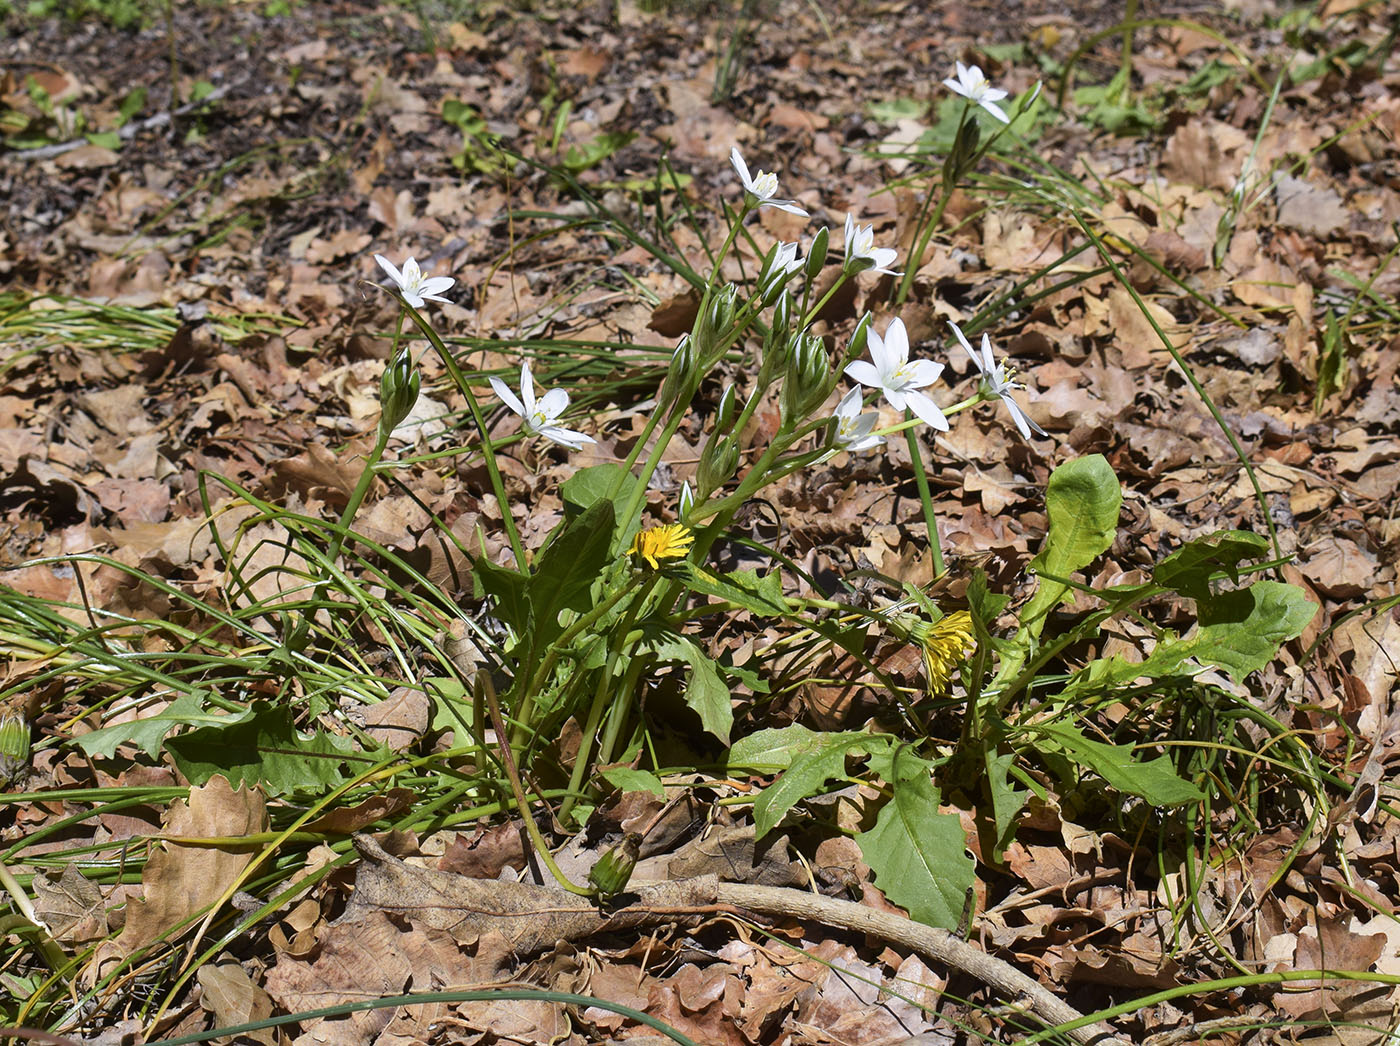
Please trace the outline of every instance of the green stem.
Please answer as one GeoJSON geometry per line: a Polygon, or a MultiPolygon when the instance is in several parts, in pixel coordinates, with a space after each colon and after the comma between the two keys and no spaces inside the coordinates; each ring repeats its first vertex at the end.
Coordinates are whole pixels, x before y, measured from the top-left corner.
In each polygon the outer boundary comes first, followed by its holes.
{"type": "Polygon", "coordinates": [[[906,437],[933,558],[933,571],[935,580],[946,573],[939,539],[937,521],[922,460],[922,453],[915,430],[911,428],[906,431],[906,437]]]}
{"type": "MultiPolygon", "coordinates": [[[[632,578],[603,601],[578,619],[550,644],[543,661],[531,677],[527,696],[541,690],[548,679],[562,651],[568,647],[576,637],[589,628],[613,609],[620,600],[637,587],[638,579],[632,578]]],[[[525,718],[522,709],[521,719],[525,718]]]]}
{"type": "Polygon", "coordinates": [[[498,700],[487,671],[479,671],[476,676],[476,687],[484,697],[497,737],[501,760],[511,786],[512,793],[523,820],[528,835],[537,855],[563,889],[578,896],[593,897],[597,891],[577,886],[559,868],[538,827],[530,810],[529,806],[506,732],[498,700]]]}
{"type": "Polygon", "coordinates": [[[522,543],[504,489],[504,485],[491,446],[489,435],[482,412],[461,368],[439,335],[417,310],[403,302],[403,308],[437,352],[451,379],[463,395],[483,445],[483,456],[492,490],[500,509],[503,523],[516,561],[517,569],[528,575],[529,568],[522,543]]]}
{"type": "Polygon", "coordinates": [[[1098,235],[1093,232],[1077,208],[1073,208],[1070,213],[1076,223],[1095,246],[1100,256],[1108,266],[1119,283],[1131,296],[1140,312],[1147,321],[1207,409],[1233,449],[1251,484],[1276,557],[1280,559],[1284,557],[1268,502],[1253,468],[1243,447],[1209,394],[1193,373],[1192,369],[1152,314],[1138,292],[1109,253],[1098,235]]]}
{"type": "MultiPolygon", "coordinates": [[[[391,433],[380,424],[375,444],[367,457],[363,468],[342,512],[326,555],[327,571],[332,572],[344,547],[353,521],[368,493],[377,473],[377,467],[386,449],[391,433]]],[[[330,583],[328,575],[317,583],[305,611],[287,641],[287,647],[294,651],[303,650],[309,638],[312,618],[321,599],[330,583]]],[[[404,313],[400,310],[388,365],[392,368],[398,356],[404,313]]]]}
{"type": "MultiPolygon", "coordinates": [[[[951,172],[951,179],[945,171],[938,180],[945,186],[933,215],[926,220],[921,213],[917,236],[916,245],[906,261],[906,268],[893,299],[894,306],[902,305],[910,294],[916,273],[922,264],[923,255],[933,234],[937,230],[961,172],[951,172]]],[[[957,151],[971,107],[971,103],[965,103],[954,139],[954,151],[957,151]]],[[[930,178],[924,204],[925,211],[933,193],[934,179],[930,178]]],[[[951,155],[945,163],[952,159],[951,155]]]]}
{"type": "MultiPolygon", "coordinates": [[[[639,517],[648,482],[681,422],[685,412],[683,404],[689,403],[688,391],[692,396],[703,375],[698,372],[704,361],[697,355],[697,371],[678,393],[660,437],[656,441],[624,509],[618,518],[624,529],[639,517]]],[[[707,280],[691,334],[692,339],[701,324],[706,322],[715,284],[725,257],[735,241],[744,219],[753,207],[745,193],[744,204],[716,255],[707,280]]],[[[661,412],[659,403],[658,411],[649,422],[625,464],[625,472],[630,472],[661,412]]],[[[618,484],[612,492],[613,497],[620,491],[623,477],[619,475],[618,484]]],[[[696,345],[695,352],[706,347],[696,345]]]]}
{"type": "Polygon", "coordinates": [[[803,330],[812,323],[828,302],[844,284],[849,278],[850,274],[843,268],[837,279],[815,306],[805,311],[798,329],[803,330]]]}
{"type": "MultiPolygon", "coordinates": [[[[590,763],[594,737],[610,696],[609,691],[618,659],[648,594],[658,579],[657,575],[648,577],[614,632],[606,663],[600,672],[581,739],[579,750],[575,757],[568,788],[570,794],[561,805],[558,815],[562,821],[571,811],[574,804],[574,795],[579,794],[590,763]]],[[[633,663],[638,665],[641,659],[634,656],[633,663]]]]}

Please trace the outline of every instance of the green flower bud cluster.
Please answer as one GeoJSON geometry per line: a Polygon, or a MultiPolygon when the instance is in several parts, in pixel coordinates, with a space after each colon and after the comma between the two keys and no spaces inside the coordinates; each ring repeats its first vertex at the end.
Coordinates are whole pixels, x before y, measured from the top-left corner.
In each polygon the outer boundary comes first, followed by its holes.
{"type": "Polygon", "coordinates": [[[805,331],[794,336],[780,399],[782,421],[785,427],[798,424],[826,399],[830,391],[831,371],[828,353],[823,340],[805,331]]]}
{"type": "Polygon", "coordinates": [[[387,366],[381,379],[380,399],[381,405],[380,433],[382,437],[392,432],[411,412],[419,396],[421,379],[410,353],[403,352],[387,366]]]}

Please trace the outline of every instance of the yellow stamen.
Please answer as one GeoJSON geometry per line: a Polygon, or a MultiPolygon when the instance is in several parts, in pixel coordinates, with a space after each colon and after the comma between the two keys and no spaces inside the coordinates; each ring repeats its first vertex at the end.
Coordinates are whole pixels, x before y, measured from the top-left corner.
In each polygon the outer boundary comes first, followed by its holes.
{"type": "Polygon", "coordinates": [[[653,569],[661,569],[661,560],[682,559],[687,555],[694,539],[690,530],[681,524],[669,524],[646,529],[637,534],[628,550],[629,555],[640,557],[653,569]]]}

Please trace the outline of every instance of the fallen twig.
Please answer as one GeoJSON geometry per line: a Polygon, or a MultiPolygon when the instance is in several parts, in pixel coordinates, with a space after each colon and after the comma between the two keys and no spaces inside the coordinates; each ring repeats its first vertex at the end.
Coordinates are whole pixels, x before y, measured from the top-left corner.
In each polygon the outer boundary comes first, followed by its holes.
{"type": "MultiPolygon", "coordinates": [[[[144,132],[169,124],[173,117],[178,117],[221,98],[231,90],[232,85],[224,85],[215,89],[201,98],[181,106],[172,112],[168,110],[137,122],[124,125],[116,132],[121,139],[129,140],[144,132]]],[[[12,158],[26,160],[40,160],[62,155],[90,143],[85,137],[33,149],[17,150],[6,154],[12,158]]]]}
{"type": "MultiPolygon", "coordinates": [[[[357,873],[355,890],[340,922],[353,922],[372,912],[391,912],[465,940],[489,931],[504,935],[517,953],[533,953],[552,947],[558,940],[580,940],[602,932],[630,931],[666,923],[687,923],[718,912],[737,910],[755,915],[792,917],[865,934],[921,954],[973,976],[1012,999],[1025,1000],[1031,1011],[1049,1024],[1061,1025],[1083,1020],[1083,1015],[1013,966],[946,931],[848,901],[819,896],[792,889],[719,882],[713,876],[633,885],[628,896],[636,902],[607,912],[588,899],[535,884],[474,879],[437,870],[413,867],[385,852],[371,836],[356,836],[353,841],[364,862],[357,873]]],[[[1104,1026],[1086,1025],[1064,1033],[1085,1046],[1128,1046],[1104,1026]]]]}

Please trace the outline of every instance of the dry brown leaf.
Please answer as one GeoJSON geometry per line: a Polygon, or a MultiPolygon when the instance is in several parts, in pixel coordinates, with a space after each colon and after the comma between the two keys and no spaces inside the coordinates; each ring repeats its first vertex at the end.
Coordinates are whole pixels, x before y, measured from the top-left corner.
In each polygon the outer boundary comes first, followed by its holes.
{"type": "MultiPolygon", "coordinates": [[[[260,1021],[272,1015],[273,1003],[267,993],[253,982],[246,971],[238,963],[224,962],[217,964],[206,964],[200,967],[196,976],[202,991],[200,999],[201,1005],[212,1013],[217,1026],[227,1027],[260,1021]]],[[[242,1035],[266,1046],[275,1046],[279,1040],[277,1028],[265,1028],[242,1035]]],[[[227,1038],[210,1040],[217,1043],[232,1041],[227,1038]]]]}
{"type": "Polygon", "coordinates": [[[79,944],[106,937],[109,931],[104,899],[98,886],[80,872],[76,863],[69,863],[56,881],[48,875],[36,875],[33,880],[34,910],[56,941],[79,944]]]}
{"type": "MultiPolygon", "coordinates": [[[[162,938],[174,928],[217,901],[254,858],[256,853],[243,846],[236,850],[203,845],[189,847],[170,841],[156,845],[142,873],[142,894],[129,900],[125,928],[102,958],[126,956],[162,938]]],[[[233,841],[268,829],[268,821],[264,798],[257,789],[233,789],[226,778],[217,775],[201,786],[191,788],[188,801],[177,800],[171,805],[164,829],[169,836],[203,839],[227,838],[233,841]]]]}

